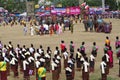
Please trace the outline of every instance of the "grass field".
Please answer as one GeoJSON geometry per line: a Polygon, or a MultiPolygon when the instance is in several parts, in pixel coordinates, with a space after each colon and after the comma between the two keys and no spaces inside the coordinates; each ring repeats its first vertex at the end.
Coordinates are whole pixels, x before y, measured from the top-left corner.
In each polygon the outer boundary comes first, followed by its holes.
{"type": "MultiPolygon", "coordinates": [[[[113,25],[113,28],[111,34],[100,33],[92,32],[84,32],[84,28],[82,23],[79,23],[75,24],[74,28],[74,32],[72,35],[70,31],[66,31],[63,33],[59,35],[51,35],[53,36],[47,35],[41,36],[37,35],[33,36],[30,36],[29,31],[28,33],[25,37],[23,34],[23,26],[19,26],[21,25],[10,27],[11,26],[4,27],[0,27],[0,39],[4,44],[8,44],[9,41],[13,41],[12,42],[15,48],[17,43],[18,45],[18,43],[22,46],[24,44],[28,47],[30,47],[30,44],[33,43],[35,48],[39,48],[40,43],[46,51],[47,46],[50,46],[52,50],[53,51],[54,51],[56,46],[60,46],[60,41],[63,40],[65,41],[67,47],[69,47],[69,44],[71,40],[75,43],[75,50],[80,47],[82,41],[85,41],[86,51],[88,57],[89,57],[91,50],[92,44],[94,41],[96,42],[98,47],[99,47],[97,59],[96,57],[95,70],[95,72],[94,73],[90,73],[90,80],[100,80],[101,75],[100,70],[100,66],[101,58],[103,55],[103,50],[105,41],[105,37],[108,35],[111,41],[111,45],[113,49],[114,53],[114,66],[111,70],[110,68],[110,72],[108,76],[108,80],[120,80],[120,78],[116,75],[118,75],[118,64],[116,64],[117,60],[116,58],[114,44],[116,35],[120,37],[120,19],[106,19],[104,20],[108,22],[111,21],[113,25]]],[[[13,74],[11,71],[11,75],[8,78],[8,80],[23,80],[23,74],[21,74],[20,73],[19,78],[15,79],[13,78],[13,74]]],[[[82,80],[81,77],[81,72],[76,71],[75,74],[75,80],[82,80]]],[[[60,79],[58,80],[66,80],[65,77],[65,72],[62,67],[62,73],[60,75],[60,79]]],[[[51,77],[51,73],[47,73],[47,80],[52,80],[51,77]]],[[[35,76],[33,76],[32,75],[31,80],[35,80],[35,76]]],[[[63,63],[63,60],[62,61],[63,63]]]]}

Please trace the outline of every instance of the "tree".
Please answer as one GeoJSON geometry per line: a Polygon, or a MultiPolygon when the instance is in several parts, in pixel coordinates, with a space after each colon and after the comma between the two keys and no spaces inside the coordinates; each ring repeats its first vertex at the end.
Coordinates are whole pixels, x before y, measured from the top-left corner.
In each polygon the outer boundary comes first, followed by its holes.
{"type": "Polygon", "coordinates": [[[110,10],[117,10],[117,6],[118,8],[116,0],[105,0],[105,5],[108,6],[109,6],[110,10]]]}
{"type": "Polygon", "coordinates": [[[118,8],[120,11],[120,0],[118,3],[118,8]]]}
{"type": "Polygon", "coordinates": [[[86,0],[85,2],[90,6],[101,6],[102,5],[102,1],[100,0],[86,0]]]}
{"type": "Polygon", "coordinates": [[[79,0],[49,0],[52,2],[56,5],[58,4],[62,4],[63,7],[76,6],[80,5],[79,4],[79,0]]]}
{"type": "Polygon", "coordinates": [[[76,6],[80,5],[79,4],[79,0],[73,0],[75,1],[71,0],[61,0],[61,3],[63,7],[76,6]]]}

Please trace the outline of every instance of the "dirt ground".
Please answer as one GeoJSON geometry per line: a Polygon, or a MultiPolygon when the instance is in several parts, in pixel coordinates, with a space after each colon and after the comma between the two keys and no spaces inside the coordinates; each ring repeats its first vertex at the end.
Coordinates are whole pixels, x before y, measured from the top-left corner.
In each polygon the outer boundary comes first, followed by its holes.
{"type": "MultiPolygon", "coordinates": [[[[94,73],[90,73],[90,80],[100,80],[101,75],[100,68],[101,57],[103,56],[103,50],[105,41],[105,37],[108,35],[111,41],[111,45],[113,49],[114,53],[114,66],[111,70],[110,68],[110,72],[108,76],[108,80],[120,80],[120,78],[118,76],[118,67],[115,50],[114,44],[115,42],[115,37],[118,36],[120,37],[120,19],[106,19],[104,20],[108,22],[111,21],[113,25],[113,26],[111,34],[100,33],[92,32],[86,32],[85,33],[84,28],[82,23],[78,23],[74,25],[74,32],[72,35],[70,31],[66,31],[63,33],[59,35],[54,35],[50,36],[50,35],[39,36],[39,35],[32,36],[31,37],[29,31],[28,33],[25,37],[23,34],[23,26],[19,26],[21,25],[11,27],[9,26],[3,27],[2,25],[0,28],[0,39],[4,44],[8,44],[9,41],[13,41],[12,42],[15,48],[17,43],[18,45],[18,43],[22,46],[24,44],[28,47],[30,47],[30,44],[33,43],[35,48],[39,48],[40,43],[46,51],[47,46],[50,46],[52,50],[53,51],[54,51],[56,46],[59,46],[60,48],[60,41],[63,40],[65,41],[67,47],[69,47],[69,44],[71,40],[75,43],[75,52],[80,46],[82,41],[85,41],[86,51],[88,58],[91,52],[92,44],[94,41],[96,42],[98,47],[99,47],[97,59],[96,57],[95,70],[95,72],[94,73]]],[[[15,79],[13,78],[13,74],[11,71],[11,75],[8,78],[8,80],[23,80],[23,74],[20,74],[19,78],[15,79]]],[[[76,71],[75,74],[75,80],[82,80],[81,77],[81,72],[76,71]]],[[[60,79],[58,80],[66,80],[65,77],[65,72],[62,67],[62,73],[60,75],[60,79]]],[[[52,80],[51,77],[52,77],[51,73],[47,73],[47,80],[52,80]]],[[[31,80],[35,80],[35,76],[33,76],[32,75],[31,80]]]]}

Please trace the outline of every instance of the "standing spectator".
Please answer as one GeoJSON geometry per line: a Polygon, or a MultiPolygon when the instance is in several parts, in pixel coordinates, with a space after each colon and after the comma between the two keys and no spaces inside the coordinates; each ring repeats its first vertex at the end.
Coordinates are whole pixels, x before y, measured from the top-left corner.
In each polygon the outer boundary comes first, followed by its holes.
{"type": "Polygon", "coordinates": [[[34,35],[34,31],[33,24],[30,28],[30,31],[32,37],[34,35]]]}
{"type": "Polygon", "coordinates": [[[28,34],[27,33],[27,27],[25,23],[24,25],[24,29],[23,27],[24,35],[28,34]]]}

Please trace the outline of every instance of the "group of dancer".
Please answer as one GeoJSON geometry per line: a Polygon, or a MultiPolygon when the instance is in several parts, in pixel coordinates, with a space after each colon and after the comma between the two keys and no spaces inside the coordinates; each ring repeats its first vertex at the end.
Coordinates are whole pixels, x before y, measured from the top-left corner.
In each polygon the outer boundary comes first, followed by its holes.
{"type": "MultiPolygon", "coordinates": [[[[66,80],[74,80],[75,78],[75,72],[76,70],[80,72],[82,72],[82,80],[89,80],[89,74],[95,70],[95,58],[97,57],[98,47],[96,46],[96,42],[93,42],[93,45],[89,59],[88,56],[86,53],[85,42],[82,42],[81,46],[77,50],[76,55],[75,52],[75,46],[73,41],[70,42],[69,47],[69,51],[66,47],[66,45],[64,41],[62,39],[60,46],[60,50],[59,47],[56,47],[54,52],[49,48],[51,47],[47,47],[47,50],[44,50],[41,44],[38,49],[35,49],[33,44],[31,44],[31,47],[27,48],[24,44],[22,48],[18,43],[16,49],[13,45],[11,41],[10,40],[8,45],[3,44],[0,40],[0,80],[8,80],[7,77],[11,75],[10,72],[13,72],[14,74],[14,78],[19,78],[19,74],[23,74],[23,76],[24,80],[30,80],[30,76],[36,75],[36,80],[46,80],[46,72],[52,73],[52,79],[50,80],[59,80],[62,68],[62,59],[63,61],[63,69],[65,70],[66,80]],[[76,66],[75,68],[75,64],[76,62],[76,66]]],[[[102,58],[102,60],[100,64],[101,74],[101,80],[107,80],[107,76],[109,73],[109,68],[112,68],[113,66],[113,55],[112,46],[111,48],[109,37],[106,37],[104,50],[104,54],[102,58]]],[[[116,37],[115,47],[116,47],[117,58],[120,60],[120,42],[119,37],[116,37]]],[[[120,73],[119,71],[119,75],[120,77],[120,73]]]]}

